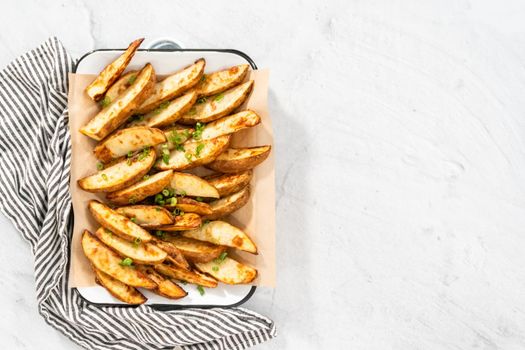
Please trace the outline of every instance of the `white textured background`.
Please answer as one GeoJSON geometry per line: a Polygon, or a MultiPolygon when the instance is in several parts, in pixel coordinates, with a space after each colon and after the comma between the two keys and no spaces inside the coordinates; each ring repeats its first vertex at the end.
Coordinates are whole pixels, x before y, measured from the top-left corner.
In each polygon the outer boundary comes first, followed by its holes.
{"type": "MultiPolygon", "coordinates": [[[[53,1],[3,0],[0,6],[0,65],[56,34],[75,57],[95,48],[123,47],[134,38],[171,36],[190,48],[235,48],[247,52],[260,66],[272,68],[270,105],[275,126],[277,163],[278,289],[260,290],[246,306],[276,319],[279,337],[259,349],[525,349],[525,3],[519,1],[412,0],[408,1],[209,1],[206,5],[193,1],[53,1]]],[[[6,220],[2,218],[3,238],[0,248],[0,338],[4,349],[77,349],[60,334],[47,326],[37,314],[30,250],[6,220]]]]}

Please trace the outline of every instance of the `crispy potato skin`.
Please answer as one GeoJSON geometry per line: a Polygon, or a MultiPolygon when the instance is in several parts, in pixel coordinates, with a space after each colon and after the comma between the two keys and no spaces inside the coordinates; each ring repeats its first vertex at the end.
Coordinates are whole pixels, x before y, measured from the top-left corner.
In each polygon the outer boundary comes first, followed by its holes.
{"type": "Polygon", "coordinates": [[[205,263],[213,260],[220,256],[225,250],[226,252],[227,247],[213,244],[206,242],[193,239],[177,235],[169,235],[163,239],[165,240],[177,248],[186,258],[195,263],[205,263]]]}
{"type": "Polygon", "coordinates": [[[206,165],[206,167],[219,172],[226,173],[236,173],[251,169],[263,162],[269,155],[271,151],[271,146],[269,145],[264,146],[247,148],[232,148],[228,149],[222,153],[212,162],[206,165]]]}
{"type": "Polygon", "coordinates": [[[178,285],[171,281],[165,278],[155,271],[154,267],[148,266],[140,265],[136,267],[146,275],[157,284],[157,288],[154,289],[153,292],[165,297],[172,299],[179,299],[185,297],[188,293],[178,285]]]}
{"type": "Polygon", "coordinates": [[[118,205],[123,205],[137,203],[148,197],[156,194],[160,192],[169,185],[173,174],[171,170],[160,172],[150,176],[147,180],[140,181],[128,187],[115,192],[108,193],[106,197],[109,201],[118,205]]]}
{"type": "Polygon", "coordinates": [[[146,114],[141,121],[134,121],[129,125],[143,125],[151,127],[167,127],[174,123],[193,106],[197,99],[197,95],[193,90],[171,101],[167,101],[164,103],[170,103],[164,108],[158,108],[146,114]]]}
{"type": "Polygon", "coordinates": [[[109,99],[109,101],[113,101],[116,100],[119,95],[123,92],[131,85],[130,83],[130,79],[134,76],[135,76],[135,80],[138,73],[138,71],[129,71],[120,77],[106,92],[104,98],[109,99]]]}
{"type": "Polygon", "coordinates": [[[257,248],[255,244],[244,231],[226,222],[217,220],[218,221],[212,221],[197,228],[192,230],[188,230],[181,233],[183,237],[191,238],[207,242],[214,244],[227,246],[252,253],[253,254],[257,254],[257,248]]]}
{"type": "Polygon", "coordinates": [[[133,206],[128,206],[117,208],[116,212],[121,215],[125,216],[129,218],[135,218],[136,224],[144,228],[152,228],[157,227],[163,225],[168,225],[174,223],[174,219],[172,215],[168,210],[164,208],[159,206],[141,205],[131,205],[133,206]]]}
{"type": "Polygon", "coordinates": [[[234,212],[242,207],[248,203],[250,196],[250,187],[248,186],[238,192],[209,203],[212,211],[212,213],[205,216],[203,219],[210,220],[215,220],[226,216],[234,212]]]}
{"type": "Polygon", "coordinates": [[[213,213],[212,209],[208,203],[201,202],[185,197],[181,198],[178,198],[176,206],[166,205],[165,207],[170,209],[177,208],[184,212],[189,213],[193,213],[201,215],[209,215],[213,213]]]}
{"type": "Polygon", "coordinates": [[[86,87],[86,92],[89,97],[96,101],[100,99],[113,83],[118,79],[129,63],[138,48],[144,39],[143,37],[132,42],[123,54],[121,55],[114,61],[105,67],[102,71],[92,83],[86,87]]]}
{"type": "Polygon", "coordinates": [[[174,266],[163,264],[154,265],[154,269],[161,274],[174,279],[184,281],[195,284],[200,285],[204,287],[213,288],[217,287],[217,281],[211,277],[201,274],[196,271],[187,270],[174,266]]]}
{"type": "Polygon", "coordinates": [[[203,140],[215,138],[220,136],[225,135],[231,134],[244,129],[255,126],[259,124],[261,120],[259,116],[254,112],[250,110],[245,110],[226,117],[221,118],[206,125],[202,133],[201,138],[203,140]]]}
{"type": "Polygon", "coordinates": [[[170,225],[165,225],[156,227],[158,230],[171,232],[176,231],[181,231],[193,229],[200,226],[202,222],[200,216],[196,214],[192,213],[186,213],[183,215],[175,216],[175,222],[170,225]]]}
{"type": "Polygon", "coordinates": [[[221,282],[228,284],[246,284],[252,282],[257,276],[257,270],[250,266],[241,263],[231,258],[227,257],[220,263],[212,261],[207,263],[196,263],[195,267],[202,272],[210,275],[221,282]]]}
{"type": "Polygon", "coordinates": [[[249,70],[249,65],[247,64],[233,66],[227,69],[211,73],[204,76],[204,79],[201,79],[195,88],[201,98],[217,94],[234,87],[242,82],[245,78],[249,70]]]}
{"type": "Polygon", "coordinates": [[[221,198],[237,192],[249,185],[253,176],[253,172],[251,169],[239,173],[223,174],[214,174],[203,178],[208,181],[212,185],[216,188],[221,198]]]}
{"type": "Polygon", "coordinates": [[[142,304],[147,301],[147,298],[135,288],[127,285],[114,278],[92,266],[95,274],[95,281],[100,285],[106,289],[109,293],[119,300],[128,304],[134,305],[138,305],[142,304]]]}
{"type": "Polygon", "coordinates": [[[171,187],[179,193],[184,193],[188,196],[202,197],[219,198],[219,194],[217,190],[205,180],[195,175],[187,173],[178,172],[174,172],[173,176],[171,180],[171,187]]]}

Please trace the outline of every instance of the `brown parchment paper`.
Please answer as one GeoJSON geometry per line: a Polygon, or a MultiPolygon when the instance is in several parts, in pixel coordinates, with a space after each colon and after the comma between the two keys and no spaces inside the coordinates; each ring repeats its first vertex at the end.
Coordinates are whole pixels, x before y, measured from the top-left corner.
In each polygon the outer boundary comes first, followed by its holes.
{"type": "MultiPolygon", "coordinates": [[[[69,90],[68,103],[72,150],[70,188],[72,197],[74,216],[74,225],[72,241],[69,283],[69,287],[86,287],[95,285],[94,276],[87,259],[83,254],[80,242],[81,234],[85,228],[93,232],[99,227],[86,208],[90,199],[98,199],[105,202],[105,195],[89,193],[81,190],[77,184],[77,180],[95,172],[97,161],[92,152],[97,142],[81,134],[78,130],[99,111],[99,107],[84,92],[85,87],[94,79],[95,75],[69,74],[69,90]]],[[[260,286],[275,287],[275,195],[274,148],[267,160],[254,169],[254,176],[251,184],[252,194],[248,204],[225,220],[246,231],[258,247],[258,256],[240,251],[232,254],[241,261],[254,266],[258,271],[258,277],[252,284],[260,286]]],[[[232,142],[233,147],[273,144],[273,136],[272,125],[267,106],[269,70],[251,71],[248,79],[254,79],[254,89],[245,105],[259,114],[262,122],[258,126],[241,131],[234,136],[232,142]]]]}

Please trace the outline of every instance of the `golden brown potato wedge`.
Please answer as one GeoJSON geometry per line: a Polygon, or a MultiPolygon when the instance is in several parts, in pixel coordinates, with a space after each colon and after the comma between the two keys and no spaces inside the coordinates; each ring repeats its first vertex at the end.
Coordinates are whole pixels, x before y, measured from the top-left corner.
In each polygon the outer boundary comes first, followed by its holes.
{"type": "Polygon", "coordinates": [[[106,92],[104,96],[104,100],[108,103],[115,100],[122,93],[131,86],[131,85],[136,79],[138,71],[129,71],[121,76],[106,92]]]}
{"type": "Polygon", "coordinates": [[[199,95],[204,97],[214,95],[234,87],[242,82],[246,76],[249,70],[249,66],[247,63],[242,65],[232,66],[230,68],[204,75],[195,88],[199,95]]]}
{"type": "Polygon", "coordinates": [[[106,197],[109,201],[115,204],[120,205],[134,204],[148,197],[156,194],[160,192],[169,185],[173,174],[172,170],[167,170],[155,174],[142,179],[142,180],[130,186],[115,192],[108,193],[106,197]]]}
{"type": "Polygon", "coordinates": [[[159,206],[141,205],[135,205],[131,206],[128,206],[117,208],[116,211],[119,214],[127,217],[133,220],[135,223],[144,228],[152,228],[164,225],[168,225],[174,223],[174,219],[170,212],[166,209],[159,206]]]}
{"type": "Polygon", "coordinates": [[[203,225],[196,229],[182,232],[182,236],[208,242],[219,245],[227,246],[235,248],[255,254],[257,254],[257,248],[253,241],[249,238],[247,234],[240,229],[224,221],[212,221],[203,225]]]}
{"type": "Polygon", "coordinates": [[[182,253],[176,246],[171,243],[163,240],[165,236],[161,239],[156,239],[155,242],[156,245],[163,250],[168,254],[168,261],[172,264],[177,266],[181,268],[189,270],[190,266],[184,255],[182,253]]]}
{"type": "Polygon", "coordinates": [[[137,305],[143,304],[148,299],[135,288],[125,284],[105,273],[98,269],[93,267],[96,282],[106,289],[108,292],[116,298],[128,304],[137,305]]]}
{"type": "Polygon", "coordinates": [[[214,139],[201,141],[187,142],[183,145],[185,151],[174,150],[170,152],[169,158],[166,163],[163,159],[159,159],[155,166],[158,170],[166,170],[170,169],[177,170],[183,170],[197,167],[198,166],[210,163],[220,155],[223,151],[227,149],[230,139],[230,135],[226,135],[214,139]]]}
{"type": "Polygon", "coordinates": [[[170,100],[181,95],[183,93],[198,83],[204,72],[205,60],[201,58],[191,65],[167,77],[161,81],[155,84],[152,94],[145,100],[137,111],[138,114],[143,114],[151,111],[158,107],[162,103],[170,100]]]}
{"type": "Polygon", "coordinates": [[[250,195],[250,187],[246,186],[245,188],[240,190],[240,191],[209,203],[212,213],[205,216],[203,219],[210,220],[215,220],[226,216],[234,212],[244,206],[249,201],[250,195]]]}
{"type": "Polygon", "coordinates": [[[154,146],[167,141],[163,131],[158,129],[141,126],[123,129],[118,131],[101,142],[94,148],[94,154],[96,158],[105,163],[112,161],[113,159],[121,157],[133,152],[140,150],[148,146],[154,146]]]}
{"type": "Polygon", "coordinates": [[[131,115],[135,113],[138,107],[151,93],[154,86],[155,78],[155,72],[152,66],[148,63],[138,74],[134,83],[107,106],[104,108],[85,125],[80,130],[80,132],[93,139],[100,141],[126,121],[131,115]]]}
{"type": "Polygon", "coordinates": [[[220,136],[225,135],[231,134],[246,128],[252,127],[260,123],[261,119],[256,113],[250,110],[245,110],[219,119],[206,125],[201,135],[201,139],[204,140],[215,138],[220,136]]]}
{"type": "Polygon", "coordinates": [[[217,190],[221,198],[237,192],[248,185],[249,185],[253,175],[253,170],[247,170],[239,173],[223,174],[214,174],[203,178],[206,180],[217,189],[217,190]]]}
{"type": "Polygon", "coordinates": [[[182,198],[178,197],[176,205],[165,205],[165,208],[172,210],[176,208],[186,213],[193,213],[201,215],[210,215],[213,213],[212,209],[208,203],[200,202],[193,199],[188,198],[184,197],[182,198]]]}
{"type": "Polygon", "coordinates": [[[130,126],[142,125],[152,127],[165,127],[174,123],[193,106],[197,99],[197,94],[193,90],[171,101],[167,101],[160,104],[157,108],[146,114],[141,118],[130,123],[130,126]]]}
{"type": "Polygon", "coordinates": [[[133,242],[137,240],[144,243],[150,242],[152,238],[148,231],[145,230],[138,225],[134,223],[128,218],[119,214],[115,211],[107,206],[95,200],[91,200],[88,205],[89,210],[95,219],[100,225],[126,240],[133,242]]]}
{"type": "Polygon", "coordinates": [[[180,231],[193,229],[200,226],[202,222],[200,216],[196,214],[192,213],[186,213],[182,215],[175,216],[175,221],[173,224],[156,227],[157,230],[171,232],[176,231],[180,231]]]}
{"type": "Polygon", "coordinates": [[[195,284],[200,285],[204,287],[213,288],[217,287],[217,281],[210,277],[200,273],[197,271],[193,271],[180,268],[175,266],[163,264],[154,265],[154,269],[161,274],[170,278],[195,284]]]}
{"type": "Polygon", "coordinates": [[[201,241],[194,239],[185,237],[178,235],[166,235],[163,239],[165,240],[177,248],[186,258],[195,263],[197,262],[204,263],[208,262],[219,257],[228,247],[212,244],[208,242],[201,241]]]}
{"type": "Polygon", "coordinates": [[[270,144],[265,146],[245,148],[232,148],[228,149],[222,153],[212,162],[206,165],[209,168],[219,172],[228,173],[235,173],[251,169],[263,162],[270,154],[271,148],[270,144]]]}
{"type": "Polygon", "coordinates": [[[251,282],[257,277],[257,270],[250,266],[241,263],[231,258],[227,257],[221,261],[212,261],[205,263],[196,263],[195,267],[202,272],[210,275],[221,282],[228,284],[246,284],[251,282]]]}
{"type": "Polygon", "coordinates": [[[185,297],[187,294],[187,292],[179,286],[170,280],[165,278],[155,271],[154,267],[148,266],[140,265],[136,267],[146,275],[157,284],[157,288],[152,291],[162,296],[172,299],[179,299],[185,297]]]}
{"type": "Polygon", "coordinates": [[[248,97],[253,87],[253,81],[249,81],[219,94],[205,99],[205,101],[201,100],[194,106],[185,114],[180,119],[180,123],[185,124],[194,124],[198,122],[207,123],[220,118],[229,114],[241,105],[248,97]]]}
{"type": "Polygon", "coordinates": [[[117,59],[105,67],[97,77],[85,90],[88,96],[94,100],[99,100],[114,82],[118,79],[129,63],[140,45],[145,38],[135,40],[131,43],[125,52],[120,55],[117,59]]]}
{"type": "Polygon", "coordinates": [[[85,230],[82,236],[81,245],[85,255],[95,268],[96,268],[116,279],[132,287],[141,287],[149,289],[152,289],[156,287],[155,283],[142,273],[138,271],[133,267],[125,264],[122,258],[101,242],[87,230],[85,230]]]}
{"type": "Polygon", "coordinates": [[[156,154],[152,149],[144,149],[142,152],[128,159],[123,159],[112,164],[94,174],[78,180],[79,187],[88,192],[113,192],[127,187],[144,177],[152,167],[155,162],[156,154]]]}
{"type": "Polygon", "coordinates": [[[178,172],[174,172],[171,181],[170,186],[179,194],[183,194],[188,196],[201,197],[219,198],[219,194],[216,188],[208,183],[207,181],[195,175],[187,173],[178,172]]]}

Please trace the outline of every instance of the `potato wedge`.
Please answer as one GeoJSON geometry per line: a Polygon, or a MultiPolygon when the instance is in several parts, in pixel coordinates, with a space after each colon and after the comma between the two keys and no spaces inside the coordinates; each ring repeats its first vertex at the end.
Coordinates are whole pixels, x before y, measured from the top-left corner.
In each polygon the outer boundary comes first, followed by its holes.
{"type": "Polygon", "coordinates": [[[241,105],[248,97],[253,87],[253,81],[249,81],[219,94],[208,98],[203,103],[198,103],[194,106],[185,114],[180,118],[179,122],[183,124],[194,124],[198,122],[207,123],[220,118],[229,114],[241,105]]]}
{"type": "Polygon", "coordinates": [[[148,266],[140,265],[136,267],[146,275],[157,284],[157,288],[152,291],[162,296],[172,299],[179,299],[185,297],[187,294],[187,292],[179,286],[170,280],[165,278],[155,271],[154,267],[148,266]]]}
{"type": "Polygon", "coordinates": [[[93,267],[96,282],[106,289],[108,292],[116,298],[128,304],[137,305],[142,304],[147,301],[147,298],[135,288],[125,284],[105,273],[98,269],[93,267]]]}
{"type": "Polygon", "coordinates": [[[138,151],[148,146],[154,146],[167,141],[163,131],[158,129],[141,126],[123,129],[118,131],[101,142],[94,148],[94,154],[96,158],[105,163],[112,161],[112,160],[126,155],[130,152],[138,151]]]}
{"type": "Polygon", "coordinates": [[[217,258],[227,249],[227,247],[213,244],[206,242],[190,238],[179,236],[181,235],[167,235],[162,239],[170,243],[179,250],[186,258],[195,263],[198,262],[205,263],[217,258]]]}
{"type": "Polygon", "coordinates": [[[191,91],[171,101],[167,101],[160,104],[157,108],[146,114],[141,118],[130,123],[130,126],[142,125],[152,127],[165,127],[174,123],[193,106],[197,99],[197,95],[195,91],[191,91]]]}
{"type": "Polygon", "coordinates": [[[247,234],[240,229],[224,221],[212,221],[203,225],[196,229],[182,232],[182,236],[208,242],[219,245],[227,246],[235,248],[255,254],[257,254],[257,248],[253,241],[249,238],[247,234]]]}
{"type": "Polygon", "coordinates": [[[200,216],[196,214],[192,213],[186,213],[182,215],[175,216],[175,221],[173,224],[156,227],[157,230],[171,232],[176,231],[180,231],[193,229],[200,226],[202,222],[200,216]]]}
{"type": "Polygon", "coordinates": [[[131,266],[124,266],[122,263],[123,259],[100,241],[88,231],[86,229],[82,235],[81,242],[82,248],[85,255],[95,268],[96,268],[116,279],[132,287],[141,287],[149,289],[156,288],[156,284],[146,276],[131,266]]]}
{"type": "MultiPolygon", "coordinates": [[[[181,268],[189,270],[190,266],[184,255],[182,253],[176,246],[169,242],[159,239],[155,239],[155,243],[159,248],[163,250],[168,254],[168,259],[165,261],[169,261],[172,264],[177,266],[181,268]]],[[[164,237],[161,239],[165,239],[164,237]]]]}
{"type": "Polygon", "coordinates": [[[134,83],[106,107],[104,108],[85,125],[79,131],[89,137],[98,141],[103,139],[127,120],[131,115],[135,113],[139,105],[150,95],[155,83],[155,71],[149,62],[138,74],[134,83]]]}
{"type": "Polygon", "coordinates": [[[180,196],[177,200],[177,204],[173,206],[174,205],[165,205],[164,207],[168,209],[172,210],[176,208],[186,213],[193,213],[201,215],[210,215],[213,213],[212,209],[208,203],[200,202],[186,197],[180,198],[180,196]]]}
{"type": "Polygon", "coordinates": [[[171,181],[170,186],[178,193],[182,193],[188,196],[202,197],[219,198],[219,194],[216,188],[208,183],[207,181],[195,175],[187,173],[178,172],[174,172],[171,181]]]}
{"type": "Polygon", "coordinates": [[[199,95],[204,97],[214,95],[234,87],[242,82],[246,76],[249,70],[249,66],[247,63],[242,65],[232,66],[230,68],[204,75],[195,88],[199,95]]]}
{"type": "Polygon", "coordinates": [[[154,265],[154,269],[161,274],[168,277],[173,279],[195,284],[210,288],[215,288],[218,284],[216,280],[197,271],[186,270],[175,266],[163,264],[154,265]]]}
{"type": "Polygon", "coordinates": [[[205,166],[218,172],[229,173],[235,173],[251,169],[263,162],[270,154],[271,148],[270,144],[265,146],[245,148],[232,148],[228,149],[222,153],[212,162],[205,166]]]}
{"type": "Polygon", "coordinates": [[[95,219],[100,225],[126,240],[133,242],[139,240],[144,243],[151,241],[152,237],[149,233],[138,225],[134,223],[128,218],[118,213],[107,206],[95,200],[91,200],[88,205],[89,210],[95,219]]]}
{"type": "Polygon", "coordinates": [[[118,79],[129,63],[140,45],[145,38],[140,38],[131,43],[124,53],[123,53],[114,61],[105,67],[99,75],[95,79],[85,90],[88,96],[94,100],[99,100],[114,82],[118,79]]]}
{"type": "Polygon", "coordinates": [[[215,138],[220,136],[225,135],[231,134],[246,128],[252,127],[260,123],[261,119],[256,113],[250,110],[245,110],[232,115],[221,118],[217,120],[206,125],[201,135],[201,139],[204,140],[215,138]]]}
{"type": "Polygon", "coordinates": [[[109,201],[115,204],[120,205],[134,204],[148,197],[156,194],[160,192],[169,185],[173,174],[171,170],[163,171],[150,176],[126,188],[113,192],[107,194],[106,197],[109,201]]]}
{"type": "Polygon", "coordinates": [[[248,186],[240,190],[240,191],[209,203],[212,213],[205,216],[203,219],[210,220],[215,220],[226,216],[234,212],[242,207],[248,203],[250,196],[250,187],[248,186]]]}
{"type": "Polygon", "coordinates": [[[195,267],[200,271],[208,274],[220,281],[227,284],[246,284],[251,282],[257,277],[257,270],[250,266],[241,263],[231,258],[227,257],[221,262],[211,261],[207,263],[196,263],[195,267]]]}
{"type": "Polygon", "coordinates": [[[205,60],[201,58],[191,65],[167,77],[161,81],[155,84],[152,94],[144,101],[137,111],[138,114],[143,114],[151,111],[158,107],[162,103],[170,100],[181,95],[183,93],[198,83],[204,72],[205,60]]]}
{"type": "Polygon", "coordinates": [[[132,242],[125,240],[114,234],[109,230],[102,227],[95,232],[95,236],[101,241],[116,252],[122,256],[131,258],[134,263],[147,264],[157,264],[162,262],[167,258],[167,253],[152,243],[141,243],[139,239],[135,242],[132,242]]]}
{"type": "Polygon", "coordinates": [[[130,87],[137,77],[138,71],[129,71],[121,76],[106,92],[103,98],[109,103],[112,101],[116,100],[116,98],[128,88],[130,87]]]}
{"type": "Polygon", "coordinates": [[[237,192],[248,185],[253,177],[253,170],[247,170],[239,173],[223,174],[214,174],[203,178],[206,180],[217,189],[217,190],[221,198],[237,192]]]}
{"type": "Polygon", "coordinates": [[[145,149],[140,153],[129,159],[123,159],[114,163],[92,175],[82,178],[77,181],[79,187],[88,192],[112,192],[120,190],[129,186],[136,182],[149,172],[155,162],[156,156],[154,151],[145,149]]]}
{"type": "Polygon", "coordinates": [[[214,139],[201,141],[189,142],[184,143],[184,151],[174,150],[170,152],[169,158],[166,164],[163,159],[159,159],[155,166],[158,170],[166,170],[170,169],[177,170],[183,170],[197,167],[198,166],[210,163],[220,155],[223,151],[227,149],[230,139],[230,135],[226,135],[214,139]],[[198,147],[200,149],[199,156],[196,156],[198,147]]]}
{"type": "Polygon", "coordinates": [[[144,228],[153,228],[158,226],[167,225],[174,223],[174,219],[170,212],[166,209],[159,206],[141,205],[135,205],[131,206],[128,206],[117,208],[116,211],[119,214],[127,217],[131,219],[134,218],[134,222],[140,226],[144,228]]]}

